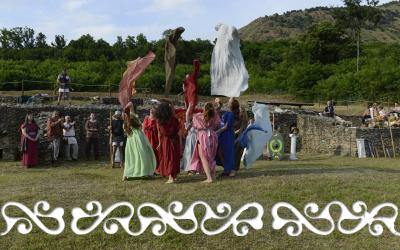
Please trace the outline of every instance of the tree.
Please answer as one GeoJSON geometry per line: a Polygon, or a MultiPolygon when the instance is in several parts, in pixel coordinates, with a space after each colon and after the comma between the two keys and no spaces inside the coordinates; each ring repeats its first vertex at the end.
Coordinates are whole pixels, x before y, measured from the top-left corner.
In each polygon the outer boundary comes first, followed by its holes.
{"type": "Polygon", "coordinates": [[[32,28],[24,27],[22,30],[22,39],[24,48],[34,48],[35,44],[35,39],[34,35],[35,33],[33,29],[32,28]]]}
{"type": "Polygon", "coordinates": [[[352,36],[356,41],[357,47],[357,72],[359,72],[360,45],[361,39],[361,34],[362,28],[371,22],[377,25],[381,18],[381,11],[375,7],[379,4],[379,0],[366,0],[366,5],[363,6],[364,0],[343,0],[345,7],[344,9],[339,9],[335,11],[334,15],[337,20],[338,24],[346,28],[350,29],[352,36]]]}
{"type": "Polygon", "coordinates": [[[51,43],[52,47],[59,49],[61,49],[65,48],[66,44],[66,39],[65,41],[64,35],[56,35],[55,37],[55,41],[51,43]]]}
{"type": "Polygon", "coordinates": [[[39,32],[35,39],[35,47],[40,48],[47,48],[49,47],[46,41],[46,35],[45,35],[41,32],[39,32]]]}
{"type": "Polygon", "coordinates": [[[125,40],[126,47],[129,49],[133,49],[137,47],[137,43],[135,37],[136,36],[131,36],[129,34],[125,40]]]}
{"type": "Polygon", "coordinates": [[[2,48],[10,48],[12,47],[11,38],[11,32],[8,30],[4,28],[0,30],[0,44],[2,48]]]}

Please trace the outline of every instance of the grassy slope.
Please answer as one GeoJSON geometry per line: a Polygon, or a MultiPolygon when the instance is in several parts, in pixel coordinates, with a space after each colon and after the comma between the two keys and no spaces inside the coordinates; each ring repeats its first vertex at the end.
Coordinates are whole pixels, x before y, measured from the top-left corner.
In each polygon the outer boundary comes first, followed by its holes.
{"type": "MultiPolygon", "coordinates": [[[[400,179],[399,160],[380,160],[344,158],[324,156],[302,156],[303,160],[295,162],[271,162],[261,161],[251,170],[242,172],[237,178],[219,181],[210,185],[201,184],[199,177],[181,176],[179,185],[165,185],[162,179],[121,182],[121,169],[107,169],[103,164],[83,164],[53,169],[46,168],[23,170],[15,163],[0,163],[0,205],[10,200],[21,202],[31,207],[39,200],[47,200],[53,206],[63,206],[66,210],[65,220],[67,224],[65,232],[58,236],[47,236],[35,227],[31,234],[24,236],[17,233],[15,229],[9,235],[0,237],[1,249],[61,249],[172,249],[339,249],[395,249],[398,245],[398,239],[387,232],[386,228],[383,236],[379,237],[370,236],[367,230],[352,236],[347,236],[336,233],[326,237],[313,235],[307,231],[299,237],[288,237],[284,230],[274,232],[271,228],[271,205],[281,201],[289,202],[301,210],[309,202],[316,202],[322,206],[333,200],[342,201],[349,205],[358,200],[365,201],[370,209],[381,202],[392,202],[400,204],[400,179]],[[255,201],[265,207],[264,228],[258,231],[251,231],[246,237],[236,237],[230,230],[218,236],[209,237],[197,232],[192,235],[181,235],[169,229],[163,237],[156,237],[148,232],[138,237],[131,237],[121,231],[115,235],[110,236],[98,230],[86,236],[75,236],[68,227],[71,220],[70,212],[72,208],[78,206],[82,207],[90,200],[98,200],[105,206],[121,201],[128,201],[136,205],[145,202],[154,202],[165,208],[171,202],[177,200],[182,201],[186,207],[192,202],[198,200],[206,201],[215,208],[218,203],[225,201],[232,205],[234,211],[243,204],[255,201]]],[[[0,231],[4,231],[4,223],[0,218],[0,231]]]]}
{"type": "MultiPolygon", "coordinates": [[[[273,39],[277,39],[294,38],[306,32],[309,27],[313,24],[321,22],[333,22],[332,9],[315,9],[289,12],[278,16],[267,16],[258,18],[240,29],[241,39],[247,41],[263,41],[273,39]]],[[[377,41],[389,43],[398,42],[400,41],[400,6],[399,2],[394,1],[394,2],[380,6],[379,8],[384,11],[391,11],[392,13],[396,13],[396,17],[389,23],[379,25],[378,28],[372,29],[364,30],[362,34],[362,39],[365,41],[377,41]]],[[[384,16],[388,17],[390,12],[384,12],[384,16]]]]}

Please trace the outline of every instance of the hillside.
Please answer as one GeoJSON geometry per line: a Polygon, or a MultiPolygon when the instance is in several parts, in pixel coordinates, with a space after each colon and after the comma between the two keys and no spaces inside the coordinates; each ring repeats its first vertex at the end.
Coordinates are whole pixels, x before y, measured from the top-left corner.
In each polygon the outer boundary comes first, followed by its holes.
{"type": "MultiPolygon", "coordinates": [[[[322,7],[310,8],[312,9],[290,11],[280,15],[276,14],[271,16],[260,17],[244,27],[240,29],[241,39],[245,41],[261,41],[279,39],[293,38],[305,33],[309,27],[317,23],[324,22],[334,22],[333,14],[334,8],[322,7]]],[[[400,42],[400,1],[396,1],[379,6],[379,7],[383,12],[383,17],[378,27],[370,27],[364,30],[363,35],[363,40],[368,41],[377,41],[390,43],[395,42],[400,42]]]]}

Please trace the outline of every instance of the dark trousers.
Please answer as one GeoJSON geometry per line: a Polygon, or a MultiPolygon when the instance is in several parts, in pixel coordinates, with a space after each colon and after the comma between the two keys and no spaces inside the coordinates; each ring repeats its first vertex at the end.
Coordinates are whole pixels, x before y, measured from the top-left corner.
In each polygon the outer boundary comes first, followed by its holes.
{"type": "Polygon", "coordinates": [[[93,147],[94,154],[95,160],[98,160],[99,158],[99,142],[98,138],[86,138],[86,144],[85,151],[87,160],[91,159],[90,158],[90,153],[93,147]]]}

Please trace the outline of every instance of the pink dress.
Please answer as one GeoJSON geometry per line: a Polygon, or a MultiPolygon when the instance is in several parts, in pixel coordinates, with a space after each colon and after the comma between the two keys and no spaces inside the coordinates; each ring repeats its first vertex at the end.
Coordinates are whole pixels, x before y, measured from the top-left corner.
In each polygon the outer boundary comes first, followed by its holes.
{"type": "Polygon", "coordinates": [[[197,130],[197,141],[196,145],[200,143],[200,147],[195,147],[191,163],[190,169],[195,170],[199,172],[204,172],[201,160],[199,154],[198,149],[201,148],[201,149],[209,164],[210,169],[211,173],[215,173],[216,164],[215,157],[217,152],[218,144],[218,136],[216,132],[220,127],[220,119],[218,115],[215,115],[207,124],[204,119],[203,114],[199,113],[193,116],[193,128],[197,130]]]}

